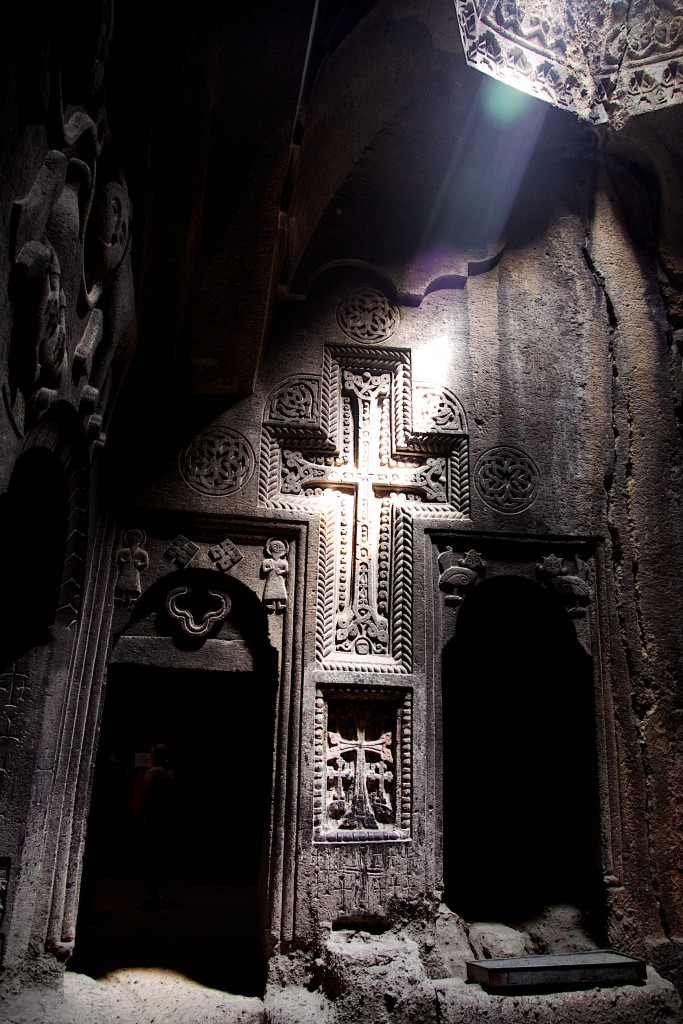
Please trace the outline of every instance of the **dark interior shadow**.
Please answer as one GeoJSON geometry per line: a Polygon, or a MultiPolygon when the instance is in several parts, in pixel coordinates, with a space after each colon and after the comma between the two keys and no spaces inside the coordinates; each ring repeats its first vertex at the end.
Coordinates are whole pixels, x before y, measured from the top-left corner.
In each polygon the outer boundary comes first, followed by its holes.
{"type": "Polygon", "coordinates": [[[451,908],[469,920],[519,921],[552,904],[571,903],[588,912],[595,931],[600,914],[600,863],[593,688],[591,659],[578,643],[571,620],[556,596],[529,580],[509,576],[483,582],[462,602],[455,635],[443,655],[444,867],[445,898],[451,908]]]}
{"type": "Polygon", "coordinates": [[[88,829],[75,952],[69,968],[96,977],[121,968],[157,967],[175,970],[202,984],[243,995],[262,995],[265,983],[260,875],[271,788],[274,691],[273,679],[259,673],[206,673],[116,666],[110,672],[88,829]],[[148,846],[144,829],[146,756],[154,744],[166,744],[175,781],[173,822],[157,852],[160,900],[151,897],[148,876],[148,846]]]}

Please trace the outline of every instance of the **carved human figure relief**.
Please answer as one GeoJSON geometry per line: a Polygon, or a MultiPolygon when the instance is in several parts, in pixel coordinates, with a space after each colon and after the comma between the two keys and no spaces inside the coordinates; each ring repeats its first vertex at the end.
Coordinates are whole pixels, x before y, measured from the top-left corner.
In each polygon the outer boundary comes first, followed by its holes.
{"type": "Polygon", "coordinates": [[[285,580],[289,573],[289,565],[288,561],[289,543],[279,538],[270,538],[266,544],[264,551],[265,555],[261,568],[261,575],[266,578],[262,598],[264,606],[268,612],[280,613],[286,608],[288,598],[285,580]]]}
{"type": "Polygon", "coordinates": [[[146,540],[143,531],[136,529],[131,529],[125,533],[124,538],[125,546],[120,549],[117,555],[118,575],[115,587],[115,601],[123,605],[132,605],[140,596],[142,592],[140,573],[147,569],[149,562],[149,556],[142,546],[146,540]]]}

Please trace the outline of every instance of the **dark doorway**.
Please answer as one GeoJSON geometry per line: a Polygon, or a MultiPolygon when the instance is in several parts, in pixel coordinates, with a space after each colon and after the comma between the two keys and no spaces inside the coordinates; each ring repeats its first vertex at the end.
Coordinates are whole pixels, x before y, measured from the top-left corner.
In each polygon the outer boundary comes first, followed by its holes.
{"type": "Polygon", "coordinates": [[[556,596],[531,581],[515,577],[503,577],[483,582],[462,602],[454,638],[443,653],[444,873],[446,899],[450,907],[469,920],[516,921],[529,917],[545,906],[566,902],[581,907],[595,919],[599,879],[599,842],[592,662],[577,640],[571,620],[556,596]]]}
{"type": "Polygon", "coordinates": [[[260,887],[260,875],[271,790],[274,686],[267,674],[199,672],[114,666],[109,678],[88,829],[75,952],[70,968],[96,977],[121,968],[157,967],[175,970],[200,983],[239,994],[261,995],[265,984],[260,887]],[[173,778],[174,825],[155,868],[159,867],[158,890],[162,899],[151,898],[145,826],[145,781],[149,751],[158,744],[166,745],[173,778]]]}

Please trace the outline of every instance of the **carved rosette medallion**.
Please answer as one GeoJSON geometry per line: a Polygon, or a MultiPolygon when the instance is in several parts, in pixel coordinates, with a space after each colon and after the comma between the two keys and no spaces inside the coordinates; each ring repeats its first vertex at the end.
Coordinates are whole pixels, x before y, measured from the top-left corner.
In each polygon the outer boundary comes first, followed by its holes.
{"type": "Polygon", "coordinates": [[[337,323],[344,334],[353,341],[365,344],[372,344],[384,341],[391,337],[399,324],[399,310],[391,304],[385,295],[373,288],[365,288],[350,292],[341,299],[337,308],[337,323]]]}
{"type": "Polygon", "coordinates": [[[477,491],[487,505],[497,511],[509,514],[521,512],[529,507],[536,498],[540,480],[539,472],[534,462],[525,452],[510,446],[497,446],[482,454],[477,463],[474,478],[477,491]]]}
{"type": "Polygon", "coordinates": [[[253,472],[255,459],[251,446],[245,437],[237,431],[222,427],[212,427],[195,436],[192,441],[181,453],[179,463],[180,472],[188,485],[198,492],[212,496],[221,496],[233,494],[244,486],[249,480],[253,472]]]}

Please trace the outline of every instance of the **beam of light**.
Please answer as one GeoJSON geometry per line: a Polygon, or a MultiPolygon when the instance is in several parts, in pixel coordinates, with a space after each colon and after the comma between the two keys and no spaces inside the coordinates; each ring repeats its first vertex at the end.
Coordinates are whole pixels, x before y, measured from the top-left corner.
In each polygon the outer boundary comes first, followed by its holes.
{"type": "Polygon", "coordinates": [[[433,264],[435,277],[446,274],[444,259],[446,253],[461,254],[461,269],[465,261],[482,262],[497,254],[503,244],[506,226],[534,147],[549,108],[545,103],[483,74],[468,115],[454,144],[449,164],[426,226],[414,262],[415,267],[433,264]]]}

